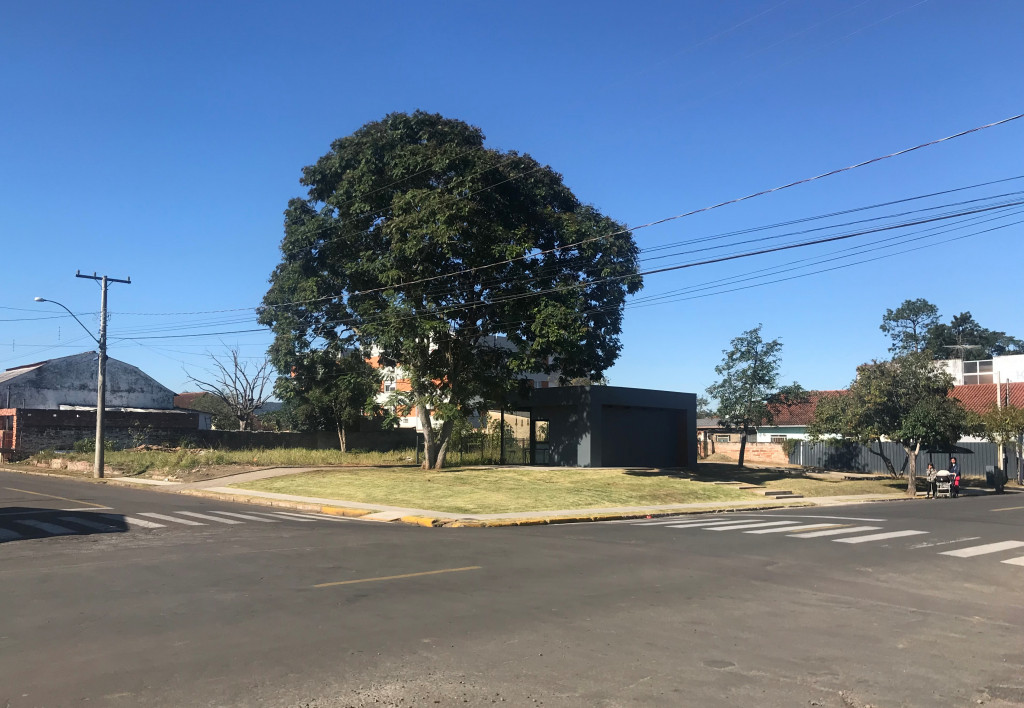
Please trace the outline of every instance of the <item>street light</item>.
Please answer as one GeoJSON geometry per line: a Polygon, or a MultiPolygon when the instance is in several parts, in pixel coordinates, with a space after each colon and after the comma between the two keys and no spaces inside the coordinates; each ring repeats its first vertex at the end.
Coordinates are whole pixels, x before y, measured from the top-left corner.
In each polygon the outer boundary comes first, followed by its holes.
{"type": "Polygon", "coordinates": [[[101,312],[100,331],[99,337],[95,336],[69,308],[59,302],[40,297],[33,298],[37,302],[49,302],[57,305],[69,313],[98,345],[98,353],[99,359],[97,385],[96,432],[94,467],[94,477],[101,479],[104,475],[104,465],[103,424],[105,405],[106,332],[105,292],[104,291],[103,304],[103,311],[101,312]]]}

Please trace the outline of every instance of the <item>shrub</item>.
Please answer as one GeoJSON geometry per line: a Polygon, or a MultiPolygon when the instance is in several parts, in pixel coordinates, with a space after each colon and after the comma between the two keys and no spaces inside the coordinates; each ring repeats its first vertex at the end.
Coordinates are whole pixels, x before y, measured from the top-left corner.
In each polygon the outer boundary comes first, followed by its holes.
{"type": "Polygon", "coordinates": [[[788,438],[781,443],[781,445],[783,450],[787,457],[791,457],[794,452],[800,447],[801,440],[794,438],[788,438]]]}
{"type": "MultiPolygon", "coordinates": [[[[83,453],[95,453],[95,438],[85,438],[74,442],[73,447],[74,452],[83,453]]],[[[116,448],[113,441],[105,439],[104,442],[104,452],[113,452],[116,448]]]]}

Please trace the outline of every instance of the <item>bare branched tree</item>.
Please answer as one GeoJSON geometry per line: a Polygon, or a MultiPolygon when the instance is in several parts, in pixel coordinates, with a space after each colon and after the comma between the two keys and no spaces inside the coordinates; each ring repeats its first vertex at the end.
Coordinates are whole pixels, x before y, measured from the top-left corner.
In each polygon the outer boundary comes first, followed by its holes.
{"type": "Polygon", "coordinates": [[[211,353],[210,358],[214,364],[214,369],[210,370],[208,379],[202,379],[185,370],[189,380],[202,391],[224,401],[238,421],[239,430],[248,430],[252,423],[255,411],[265,405],[272,395],[269,386],[272,376],[269,360],[265,359],[251,366],[241,358],[237,349],[229,349],[230,361],[211,353]]]}

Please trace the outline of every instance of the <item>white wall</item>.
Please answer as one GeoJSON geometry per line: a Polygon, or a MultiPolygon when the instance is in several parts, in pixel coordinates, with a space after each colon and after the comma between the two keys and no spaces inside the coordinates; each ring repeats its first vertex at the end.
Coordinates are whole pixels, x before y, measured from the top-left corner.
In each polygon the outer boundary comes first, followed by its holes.
{"type": "MultiPolygon", "coordinates": [[[[76,406],[95,407],[97,397],[96,388],[98,363],[96,353],[88,352],[81,354],[48,361],[38,367],[0,383],[0,406],[6,407],[9,399],[10,407],[21,408],[58,409],[62,406],[76,406]]],[[[105,407],[114,408],[172,409],[174,393],[136,367],[114,359],[107,359],[105,407]]]]}

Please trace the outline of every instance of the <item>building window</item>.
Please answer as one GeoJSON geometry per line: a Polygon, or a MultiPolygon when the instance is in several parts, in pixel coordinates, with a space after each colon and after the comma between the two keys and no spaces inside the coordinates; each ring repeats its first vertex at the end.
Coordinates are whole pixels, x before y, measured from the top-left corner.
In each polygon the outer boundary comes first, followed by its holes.
{"type": "Polygon", "coordinates": [[[770,443],[784,443],[787,439],[787,435],[770,435],[770,443]]]}
{"type": "Polygon", "coordinates": [[[730,442],[730,435],[715,435],[715,442],[720,443],[726,443],[730,442]]]}
{"type": "Polygon", "coordinates": [[[993,360],[980,360],[978,361],[965,361],[963,364],[963,382],[965,385],[988,384],[994,383],[993,372],[993,360]]]}

